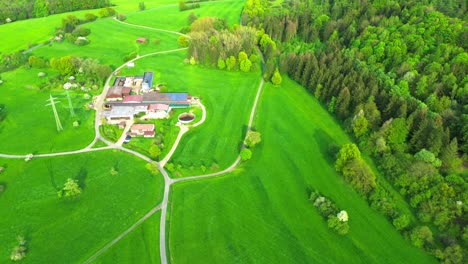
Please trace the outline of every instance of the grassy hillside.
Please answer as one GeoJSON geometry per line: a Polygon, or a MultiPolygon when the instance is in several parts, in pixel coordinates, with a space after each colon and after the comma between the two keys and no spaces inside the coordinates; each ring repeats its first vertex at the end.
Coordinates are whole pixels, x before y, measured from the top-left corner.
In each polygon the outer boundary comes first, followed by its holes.
{"type": "Polygon", "coordinates": [[[106,19],[94,22],[85,27],[91,29],[91,34],[87,37],[90,41],[90,44],[85,46],[78,46],[66,41],[59,43],[54,43],[50,46],[46,46],[38,49],[33,52],[34,55],[47,58],[67,56],[68,55],[80,57],[89,57],[98,59],[103,63],[113,65],[116,67],[124,63],[123,57],[132,52],[142,55],[153,52],[162,51],[179,48],[177,41],[177,35],[148,29],[144,29],[120,23],[112,19],[106,19]],[[149,42],[147,45],[137,44],[136,39],[140,37],[146,37],[149,42]],[[154,39],[159,39],[161,44],[153,44],[154,39]]]}
{"type": "Polygon", "coordinates": [[[159,28],[179,31],[181,29],[189,25],[188,17],[190,13],[194,13],[198,17],[211,16],[226,20],[228,25],[238,24],[242,9],[245,3],[243,0],[235,0],[233,1],[201,2],[200,3],[200,8],[180,12],[178,5],[172,5],[164,6],[143,12],[134,13],[127,15],[127,22],[159,28]],[[154,19],[154,17],[158,17],[158,19],[154,19]]]}
{"type": "Polygon", "coordinates": [[[0,210],[2,214],[0,221],[0,245],[0,262],[7,262],[10,252],[16,243],[16,235],[26,236],[28,251],[24,263],[73,263],[82,261],[104,246],[144,215],[161,201],[163,185],[162,177],[149,174],[145,167],[145,162],[131,156],[113,151],[50,158],[36,158],[29,162],[0,159],[0,164],[7,168],[0,176],[0,180],[7,188],[0,195],[0,210]],[[77,179],[83,190],[81,196],[75,200],[59,199],[56,191],[62,187],[67,178],[77,179]],[[118,174],[113,177],[110,173],[112,166],[118,170],[118,174]]]}
{"type": "Polygon", "coordinates": [[[178,184],[174,186],[169,245],[173,263],[199,262],[234,263],[291,263],[336,263],[430,263],[435,261],[420,250],[410,246],[384,217],[368,207],[365,201],[348,186],[334,170],[333,161],[328,154],[328,144],[342,144],[350,141],[339,126],[316,101],[299,86],[287,79],[281,87],[266,86],[258,111],[257,129],[262,133],[262,143],[255,149],[253,158],[234,173],[220,178],[178,184]],[[313,187],[336,202],[338,207],[349,212],[350,233],[343,237],[328,229],[327,224],[308,200],[308,194],[313,187]]]}

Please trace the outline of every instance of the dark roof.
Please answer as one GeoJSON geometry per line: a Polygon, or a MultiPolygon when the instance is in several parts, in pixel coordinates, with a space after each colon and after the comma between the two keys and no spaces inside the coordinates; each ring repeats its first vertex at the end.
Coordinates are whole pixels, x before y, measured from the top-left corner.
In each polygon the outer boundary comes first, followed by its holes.
{"type": "Polygon", "coordinates": [[[148,83],[152,83],[153,77],[153,72],[145,72],[143,76],[143,81],[148,83]]]}
{"type": "Polygon", "coordinates": [[[132,88],[130,87],[123,87],[122,92],[123,95],[129,95],[132,90],[132,88]]]}
{"type": "Polygon", "coordinates": [[[124,85],[125,83],[126,77],[116,77],[115,81],[114,82],[113,86],[120,86],[120,87],[124,85]]]}
{"type": "Polygon", "coordinates": [[[106,98],[121,98],[122,96],[122,87],[118,86],[112,86],[108,91],[106,98]]]}

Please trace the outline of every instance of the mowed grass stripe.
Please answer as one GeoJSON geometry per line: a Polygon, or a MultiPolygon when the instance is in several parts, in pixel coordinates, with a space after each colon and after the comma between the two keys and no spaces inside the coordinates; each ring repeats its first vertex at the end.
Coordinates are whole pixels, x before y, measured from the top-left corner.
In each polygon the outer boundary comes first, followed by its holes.
{"type": "Polygon", "coordinates": [[[435,260],[411,245],[396,231],[389,221],[368,206],[365,200],[350,188],[334,170],[333,162],[328,156],[328,145],[332,143],[341,144],[350,141],[338,124],[302,87],[286,79],[282,87],[266,86],[259,106],[256,126],[262,134],[262,143],[255,148],[253,158],[230,175],[218,178],[181,183],[174,186],[170,233],[170,250],[175,263],[233,263],[244,262],[267,263],[433,263],[435,260]],[[336,202],[337,206],[349,212],[350,233],[343,237],[329,229],[326,222],[308,200],[308,194],[313,187],[336,202]]]}

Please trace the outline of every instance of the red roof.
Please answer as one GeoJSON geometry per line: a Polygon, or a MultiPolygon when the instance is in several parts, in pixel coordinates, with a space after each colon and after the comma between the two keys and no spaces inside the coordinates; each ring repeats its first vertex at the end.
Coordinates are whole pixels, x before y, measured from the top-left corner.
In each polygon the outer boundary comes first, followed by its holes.
{"type": "Polygon", "coordinates": [[[125,96],[123,100],[123,103],[141,103],[143,98],[143,96],[141,95],[127,95],[129,96],[125,96]]]}
{"type": "Polygon", "coordinates": [[[131,131],[144,131],[142,132],[149,131],[153,131],[154,133],[155,125],[153,124],[133,124],[131,128],[131,131]]]}
{"type": "Polygon", "coordinates": [[[148,110],[159,110],[168,111],[169,109],[169,105],[165,104],[151,104],[148,106],[148,110]]]}
{"type": "Polygon", "coordinates": [[[155,134],[155,132],[153,131],[145,131],[144,134],[144,136],[149,136],[153,137],[155,134]]]}

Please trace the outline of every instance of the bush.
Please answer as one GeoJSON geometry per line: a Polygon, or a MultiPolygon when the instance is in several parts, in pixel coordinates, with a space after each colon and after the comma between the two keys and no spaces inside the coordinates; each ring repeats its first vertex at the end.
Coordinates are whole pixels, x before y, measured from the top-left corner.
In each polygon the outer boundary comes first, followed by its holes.
{"type": "Polygon", "coordinates": [[[185,36],[179,36],[177,42],[178,40],[179,45],[183,47],[188,47],[189,43],[189,41],[187,37],[185,36]]]}
{"type": "Polygon", "coordinates": [[[76,37],[83,36],[88,36],[91,32],[91,30],[87,28],[82,27],[78,27],[73,30],[72,35],[76,37]]]}
{"type": "Polygon", "coordinates": [[[244,148],[240,153],[240,158],[241,156],[242,161],[246,161],[250,159],[251,159],[252,155],[251,149],[250,151],[248,148],[244,148]]]}
{"type": "Polygon", "coordinates": [[[119,14],[118,13],[117,18],[119,21],[123,21],[126,20],[126,16],[123,14],[119,14]]]}
{"type": "Polygon", "coordinates": [[[96,20],[97,18],[97,16],[91,13],[86,13],[85,16],[85,21],[87,22],[91,22],[96,20]]]}
{"type": "Polygon", "coordinates": [[[23,236],[18,236],[17,238],[18,244],[12,251],[10,257],[11,260],[14,261],[19,261],[25,258],[26,256],[27,247],[26,246],[26,241],[23,236]]]}
{"type": "Polygon", "coordinates": [[[393,220],[393,224],[397,230],[401,231],[408,227],[410,223],[410,218],[406,215],[404,214],[393,220]]]}
{"type": "Polygon", "coordinates": [[[142,11],[146,9],[145,3],[143,2],[139,2],[139,10],[142,11]]]}
{"type": "Polygon", "coordinates": [[[253,131],[248,131],[247,134],[245,142],[246,145],[251,148],[255,146],[256,145],[261,142],[261,135],[259,132],[253,131]]]}
{"type": "Polygon", "coordinates": [[[348,222],[344,221],[344,222],[339,220],[339,218],[333,215],[331,215],[328,219],[327,224],[328,222],[328,227],[334,230],[339,234],[342,235],[346,235],[349,231],[349,227],[348,222]]]}
{"type": "Polygon", "coordinates": [[[90,42],[87,38],[83,37],[78,37],[74,42],[75,45],[82,46],[88,45],[90,42]]]}

